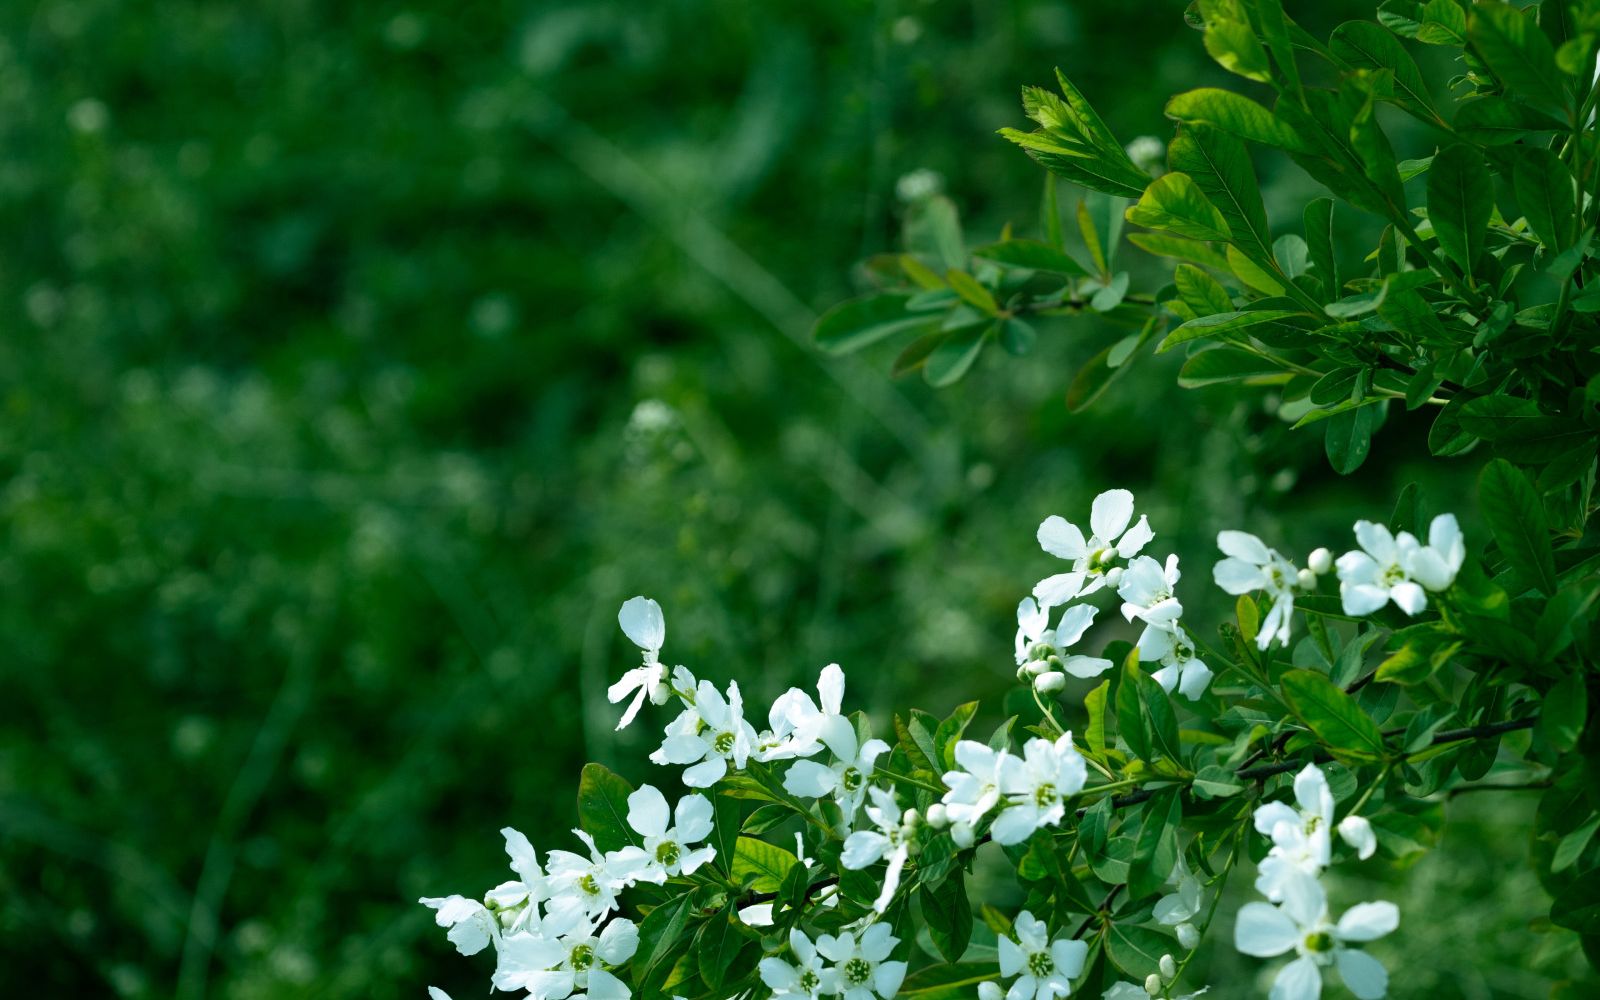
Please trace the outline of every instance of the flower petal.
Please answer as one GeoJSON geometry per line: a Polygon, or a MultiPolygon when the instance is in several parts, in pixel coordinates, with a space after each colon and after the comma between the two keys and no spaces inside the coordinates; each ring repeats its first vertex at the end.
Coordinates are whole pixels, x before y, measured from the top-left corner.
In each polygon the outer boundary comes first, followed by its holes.
{"type": "Polygon", "coordinates": [[[1245,904],[1238,912],[1235,925],[1235,946],[1241,953],[1263,958],[1274,957],[1294,948],[1300,938],[1300,929],[1292,919],[1280,909],[1268,903],[1254,901],[1245,904]]]}
{"type": "Polygon", "coordinates": [[[1358,904],[1348,909],[1341,917],[1334,931],[1336,937],[1343,941],[1370,941],[1391,933],[1399,926],[1399,908],[1391,902],[1379,901],[1358,904]]]}
{"type": "Polygon", "coordinates": [[[1244,562],[1258,566],[1268,563],[1270,559],[1268,548],[1260,538],[1250,533],[1234,530],[1226,530],[1218,533],[1217,546],[1225,555],[1244,562]]]}
{"type": "Polygon", "coordinates": [[[648,652],[658,652],[664,643],[665,631],[664,617],[658,602],[640,595],[630,599],[621,606],[618,615],[619,625],[626,636],[638,647],[648,652]]]}
{"type": "Polygon", "coordinates": [[[1124,489],[1114,489],[1103,492],[1094,499],[1091,508],[1090,525],[1093,535],[1108,543],[1118,538],[1127,527],[1134,513],[1134,498],[1132,493],[1124,489]]]}
{"type": "Polygon", "coordinates": [[[1269,1000],[1319,1000],[1322,987],[1321,971],[1310,958],[1300,958],[1290,963],[1280,970],[1275,979],[1269,995],[1269,1000]]]}
{"type": "Polygon", "coordinates": [[[1377,1000],[1387,994],[1388,975],[1386,969],[1378,960],[1362,951],[1341,949],[1336,954],[1336,962],[1339,973],[1345,984],[1355,996],[1364,1000],[1377,1000]]]}
{"type": "Polygon", "coordinates": [[[1051,515],[1040,524],[1037,534],[1038,541],[1043,551],[1064,559],[1075,560],[1086,556],[1086,544],[1081,530],[1058,515],[1051,515]]]}
{"type": "Polygon", "coordinates": [[[647,784],[641,786],[628,796],[628,825],[643,836],[660,836],[665,832],[670,821],[669,809],[665,799],[661,792],[653,786],[647,784]]]}

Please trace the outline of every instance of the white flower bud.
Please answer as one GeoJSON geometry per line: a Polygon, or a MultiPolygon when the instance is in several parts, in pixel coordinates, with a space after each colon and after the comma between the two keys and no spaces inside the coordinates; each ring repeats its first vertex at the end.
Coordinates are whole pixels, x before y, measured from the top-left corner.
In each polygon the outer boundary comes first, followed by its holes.
{"type": "Polygon", "coordinates": [[[1175,929],[1178,942],[1186,950],[1193,950],[1200,943],[1200,935],[1198,931],[1191,923],[1182,922],[1175,929]]]}
{"type": "Polygon", "coordinates": [[[1307,562],[1311,571],[1319,576],[1328,573],[1333,567],[1333,555],[1327,547],[1319,547],[1312,552],[1308,558],[1307,562]]]}
{"type": "Polygon", "coordinates": [[[1105,580],[1108,587],[1115,588],[1119,586],[1123,573],[1123,567],[1114,567],[1105,572],[1105,580]]]}
{"type": "Polygon", "coordinates": [[[972,847],[976,840],[975,831],[972,824],[964,822],[952,823],[950,830],[952,838],[957,847],[964,849],[972,847]]]}
{"type": "Polygon", "coordinates": [[[1358,852],[1358,857],[1363,860],[1369,858],[1375,853],[1377,846],[1376,836],[1369,821],[1363,817],[1351,815],[1347,817],[1338,824],[1337,830],[1342,839],[1358,852]]]}
{"type": "Polygon", "coordinates": [[[1058,671],[1049,671],[1038,676],[1033,683],[1036,691],[1042,694],[1053,694],[1064,689],[1066,682],[1066,675],[1058,671]]]}
{"type": "Polygon", "coordinates": [[[1175,978],[1177,974],[1177,967],[1173,956],[1170,953],[1162,955],[1159,961],[1158,966],[1161,977],[1166,980],[1171,980],[1175,978]]]}
{"type": "Polygon", "coordinates": [[[926,815],[926,822],[931,826],[937,829],[941,829],[949,823],[946,807],[941,803],[935,802],[928,807],[926,815]]]}
{"type": "Polygon", "coordinates": [[[1000,986],[993,981],[985,981],[979,984],[978,993],[980,1000],[1001,1000],[1004,996],[1004,992],[1000,986]]]}
{"type": "Polygon", "coordinates": [[[1161,977],[1155,973],[1151,973],[1146,979],[1144,985],[1145,992],[1150,996],[1155,997],[1160,996],[1164,989],[1161,977]]]}
{"type": "Polygon", "coordinates": [[[1297,584],[1300,589],[1305,590],[1311,590],[1315,588],[1317,584],[1317,575],[1311,569],[1303,568],[1297,572],[1297,584]]]}
{"type": "Polygon", "coordinates": [[[923,819],[915,808],[910,808],[904,813],[902,819],[902,830],[909,832],[913,830],[923,819]]]}
{"type": "Polygon", "coordinates": [[[1028,676],[1036,677],[1048,671],[1049,667],[1048,661],[1041,659],[1035,659],[1028,662],[1023,665],[1022,670],[1028,676]]]}

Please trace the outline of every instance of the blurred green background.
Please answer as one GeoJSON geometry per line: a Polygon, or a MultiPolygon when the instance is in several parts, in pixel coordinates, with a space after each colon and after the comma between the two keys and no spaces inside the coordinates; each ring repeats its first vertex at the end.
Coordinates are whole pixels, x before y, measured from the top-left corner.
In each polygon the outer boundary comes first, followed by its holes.
{"type": "MultiPolygon", "coordinates": [[[[0,981],[40,996],[412,998],[431,982],[466,997],[486,985],[488,963],[457,957],[416,897],[481,891],[506,876],[498,827],[516,824],[542,846],[565,846],[579,766],[595,758],[643,781],[658,715],[618,735],[603,689],[635,656],[614,629],[620,601],[646,592],[666,607],[669,659],[741,685],[758,704],[836,659],[850,674],[850,702],[876,715],[914,703],[940,713],[975,696],[999,719],[1017,600],[1052,566],[1032,540],[1043,515],[1081,516],[1095,492],[1128,485],[1190,570],[1186,600],[1204,615],[1224,608],[1208,584],[1216,528],[1247,525],[1294,553],[1343,541],[1354,517],[1383,517],[1403,480],[1451,501],[1474,466],[1418,464],[1425,427],[1396,416],[1356,487],[1327,471],[1317,436],[1290,436],[1256,397],[1176,389],[1166,359],[1135,374],[1085,416],[1068,415],[1061,397],[1075,367],[1120,334],[1087,320],[1048,327],[1028,363],[992,357],[953,391],[887,378],[887,357],[825,359],[806,344],[815,313],[859,288],[853,261],[897,245],[901,177],[931,170],[964,211],[972,242],[992,240],[1006,221],[1035,232],[1041,173],[993,130],[1021,123],[1017,89],[1065,66],[1123,137],[1167,133],[1159,111],[1169,93],[1221,79],[1174,3],[869,0],[334,4],[297,0],[41,0],[0,6],[0,981]]],[[[1522,866],[1530,801],[1453,807],[1442,853],[1376,887],[1405,903],[1408,923],[1386,945],[1398,997],[1537,997],[1572,964],[1570,942],[1538,932],[1547,902],[1522,866]]],[[[1281,163],[1262,165],[1281,229],[1295,231],[1309,182],[1281,163]]],[[[1371,7],[1341,0],[1293,11],[1318,32],[1371,7]]],[[[1217,975],[1254,974],[1222,941],[1217,975]]]]}

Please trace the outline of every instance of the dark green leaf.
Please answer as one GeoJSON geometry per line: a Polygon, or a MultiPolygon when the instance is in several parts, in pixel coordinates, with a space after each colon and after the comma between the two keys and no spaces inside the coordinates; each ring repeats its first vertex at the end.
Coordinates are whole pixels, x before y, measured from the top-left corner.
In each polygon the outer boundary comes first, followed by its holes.
{"type": "Polygon", "coordinates": [[[1030,240],[1012,239],[973,250],[974,256],[1008,266],[1075,276],[1087,276],[1088,272],[1067,254],[1046,244],[1030,240]]]}
{"type": "Polygon", "coordinates": [[[1575,748],[1585,726],[1587,715],[1587,688],[1586,679],[1580,670],[1573,670],[1561,678],[1543,697],[1539,723],[1540,732],[1549,743],[1559,751],[1565,753],[1575,748]]]}
{"type": "Polygon", "coordinates": [[[1484,248],[1489,220],[1494,208],[1493,186],[1481,151],[1465,145],[1453,145],[1438,153],[1429,172],[1427,187],[1429,216],[1443,252],[1470,278],[1474,275],[1478,259],[1484,248]]]}
{"type": "Polygon", "coordinates": [[[1525,581],[1547,595],[1553,595],[1557,590],[1553,555],[1543,503],[1524,474],[1504,459],[1495,459],[1486,466],[1479,480],[1479,502],[1484,515],[1506,560],[1525,581]]]}
{"type": "Polygon", "coordinates": [[[1247,97],[1230,91],[1212,88],[1201,88],[1172,97],[1165,109],[1166,116],[1185,124],[1207,125],[1244,140],[1296,152],[1311,152],[1310,148],[1295,130],[1275,117],[1271,111],[1247,97]]]}
{"type": "Polygon", "coordinates": [[[1393,75],[1396,103],[1418,117],[1431,121],[1442,123],[1421,73],[1415,62],[1396,38],[1377,24],[1364,21],[1351,21],[1343,24],[1334,30],[1328,45],[1335,55],[1356,67],[1377,70],[1389,70],[1393,75]]]}
{"type": "Polygon", "coordinates": [[[1554,51],[1548,39],[1528,13],[1496,0],[1483,0],[1474,4],[1468,24],[1467,36],[1473,48],[1510,91],[1545,111],[1564,116],[1568,111],[1570,99],[1565,84],[1555,61],[1554,51]]]}
{"type": "Polygon", "coordinates": [[[971,939],[973,928],[973,916],[961,869],[955,868],[945,880],[933,889],[923,886],[919,892],[922,915],[938,952],[949,962],[956,962],[964,954],[971,939]]]}
{"type": "Polygon", "coordinates": [[[1246,148],[1241,140],[1231,134],[1203,125],[1185,125],[1169,145],[1168,160],[1170,169],[1190,175],[1209,200],[1221,213],[1233,238],[1256,256],[1264,259],[1270,257],[1271,236],[1257,179],[1246,148]]]}
{"type": "Polygon", "coordinates": [[[588,763],[582,768],[578,792],[578,814],[580,827],[594,838],[596,845],[603,851],[612,851],[631,844],[638,845],[643,842],[627,823],[628,804],[627,799],[634,789],[626,780],[598,763],[588,763]]]}
{"type": "Polygon", "coordinates": [[[1573,224],[1576,219],[1576,199],[1572,175],[1560,158],[1548,149],[1532,146],[1520,147],[1514,174],[1517,201],[1535,235],[1544,243],[1548,252],[1557,253],[1571,245],[1573,224]]]}
{"type": "Polygon", "coordinates": [[[850,300],[834,306],[819,318],[813,330],[813,337],[823,350],[835,354],[850,353],[897,333],[909,331],[925,332],[936,327],[939,319],[920,313],[909,313],[906,308],[908,296],[895,293],[883,293],[850,300]]]}
{"type": "Polygon", "coordinates": [[[1342,475],[1349,475],[1362,465],[1370,451],[1371,435],[1382,420],[1384,401],[1378,400],[1336,413],[1325,421],[1325,452],[1333,469],[1342,475]]]}

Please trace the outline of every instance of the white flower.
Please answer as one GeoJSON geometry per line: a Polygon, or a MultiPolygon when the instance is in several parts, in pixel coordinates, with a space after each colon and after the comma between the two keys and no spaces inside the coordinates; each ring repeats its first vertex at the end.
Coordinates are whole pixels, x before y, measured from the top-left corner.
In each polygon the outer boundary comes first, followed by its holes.
{"type": "Polygon", "coordinates": [[[956,745],[955,758],[958,770],[947,772],[941,777],[947,789],[942,799],[952,836],[959,847],[970,847],[974,839],[976,826],[1000,802],[1002,785],[1016,783],[1012,773],[1021,768],[1021,761],[1003,749],[997,750],[972,740],[959,740],[956,745]]]}
{"type": "MultiPolygon", "coordinates": [[[[1112,985],[1103,995],[1103,1000],[1149,1000],[1150,995],[1144,986],[1123,981],[1112,985]]],[[[1192,1000],[1210,991],[1208,987],[1204,987],[1196,992],[1179,995],[1174,995],[1173,1000],[1192,1000]]]]}
{"type": "Polygon", "coordinates": [[[1429,590],[1437,592],[1448,589],[1453,583],[1464,561],[1465,555],[1464,539],[1454,514],[1437,515],[1430,524],[1427,546],[1410,549],[1406,567],[1411,577],[1429,590]]]}
{"type": "Polygon", "coordinates": [[[1278,972],[1271,991],[1271,1000],[1317,1000],[1321,993],[1323,968],[1335,965],[1346,986],[1361,1000],[1376,1000],[1386,995],[1388,976],[1382,964],[1364,952],[1346,947],[1348,943],[1373,941],[1397,928],[1400,914],[1394,904],[1387,902],[1367,902],[1349,908],[1336,924],[1329,919],[1326,897],[1318,880],[1304,875],[1287,883],[1281,907],[1261,902],[1246,903],[1238,913],[1234,941],[1239,952],[1266,959],[1294,950],[1298,957],[1278,972]]]}
{"type": "Polygon", "coordinates": [[[1039,527],[1038,540],[1044,551],[1072,562],[1072,570],[1046,578],[1035,585],[1034,594],[1044,606],[1060,606],[1075,597],[1095,592],[1106,584],[1105,574],[1117,558],[1127,559],[1137,555],[1154,536],[1144,515],[1129,529],[1134,510],[1134,497],[1128,490],[1114,489],[1101,494],[1093,500],[1090,519],[1091,534],[1086,540],[1081,529],[1056,515],[1049,516],[1039,527]]]}
{"type": "Polygon", "coordinates": [[[1375,613],[1391,600],[1408,615],[1415,615],[1427,607],[1424,588],[1410,577],[1410,569],[1418,563],[1418,555],[1422,547],[1410,533],[1402,531],[1397,538],[1385,526],[1362,520],[1357,522],[1354,529],[1361,550],[1347,552],[1336,561],[1343,610],[1349,615],[1358,616],[1375,613]]]}
{"type": "Polygon", "coordinates": [[[817,687],[819,699],[814,702],[806,692],[792,687],[775,701],[769,713],[769,730],[759,735],[753,756],[759,761],[768,761],[812,756],[822,748],[820,734],[828,719],[842,716],[842,703],[846,679],[838,664],[830,664],[822,670],[817,687]]]}
{"type": "Polygon", "coordinates": [[[1174,625],[1170,629],[1148,624],[1137,642],[1140,660],[1160,662],[1163,666],[1150,675],[1168,694],[1176,687],[1183,695],[1191,699],[1198,699],[1204,694],[1213,675],[1212,671],[1197,656],[1193,640],[1181,626],[1174,625]]]}
{"type": "Polygon", "coordinates": [[[830,766],[806,759],[797,761],[784,776],[783,785],[790,793],[803,798],[832,797],[840,807],[845,828],[849,827],[866,794],[866,788],[874,771],[876,758],[890,749],[882,739],[870,739],[861,744],[851,720],[843,716],[831,716],[824,725],[819,737],[836,758],[830,766]]]}
{"type": "MultiPolygon", "coordinates": [[[[1271,901],[1281,900],[1285,884],[1301,875],[1316,877],[1331,861],[1331,835],[1333,831],[1334,800],[1324,774],[1316,764],[1309,764],[1296,775],[1293,787],[1298,810],[1283,802],[1268,802],[1257,808],[1254,815],[1255,829],[1271,838],[1273,846],[1260,864],[1256,888],[1271,901]]],[[[1337,827],[1339,834],[1364,858],[1370,857],[1377,845],[1368,822],[1360,817],[1349,817],[1337,827]]]]}
{"type": "Polygon", "coordinates": [[[877,829],[856,831],[850,834],[843,846],[841,860],[846,869],[859,870],[887,858],[888,865],[882,890],[874,905],[874,910],[882,915],[896,892],[909,851],[911,831],[902,825],[902,812],[893,792],[874,786],[867,790],[873,802],[866,806],[866,813],[877,829]]]}
{"type": "Polygon", "coordinates": [[[986,980],[978,984],[978,995],[981,1000],[1003,1000],[1005,993],[1002,987],[992,980],[986,980]]]}
{"type": "Polygon", "coordinates": [[[1007,978],[1021,974],[1006,993],[1007,1000],[1047,1000],[1071,995],[1071,980],[1082,972],[1088,949],[1087,942],[1061,937],[1051,941],[1045,924],[1025,910],[1018,914],[1012,929],[1016,937],[1001,936],[998,941],[1001,976],[1007,978]]]}
{"type": "Polygon", "coordinates": [[[1006,804],[992,826],[991,833],[995,842],[1004,846],[1020,843],[1040,827],[1058,825],[1065,814],[1065,802],[1084,788],[1087,775],[1086,762],[1073,744],[1071,733],[1067,731],[1053,743],[1042,738],[1032,738],[1023,746],[1023,757],[1018,766],[1006,768],[1000,791],[1006,796],[1006,804]]]}
{"type": "Polygon", "coordinates": [[[486,900],[502,911],[501,920],[512,914],[508,929],[521,930],[531,919],[537,919],[536,904],[550,897],[546,876],[538,863],[537,853],[525,835],[510,827],[501,829],[512,870],[520,877],[501,884],[487,893],[486,900]]]}
{"type": "Polygon", "coordinates": [[[1085,604],[1074,605],[1066,609],[1054,630],[1047,628],[1051,608],[1038,606],[1030,596],[1023,599],[1018,608],[1018,633],[1014,644],[1018,665],[1029,663],[1042,663],[1041,674],[1045,668],[1062,670],[1076,677],[1092,678],[1111,668],[1112,664],[1108,659],[1077,654],[1067,654],[1066,650],[1077,643],[1092,625],[1098,612],[1098,608],[1085,604]]]}
{"type": "Polygon", "coordinates": [[[524,989],[541,1000],[563,1000],[580,990],[595,1000],[625,1000],[632,995],[630,989],[607,968],[619,966],[633,957],[638,945],[638,930],[631,920],[618,918],[609,922],[597,936],[584,927],[558,940],[532,933],[508,936],[500,951],[500,961],[493,980],[496,987],[505,991],[524,989]]]}
{"type": "Polygon", "coordinates": [[[619,625],[627,637],[642,651],[643,664],[627,671],[622,678],[608,689],[608,699],[613,704],[621,702],[631,694],[633,698],[616,727],[619,731],[632,722],[646,697],[659,706],[669,699],[671,691],[666,682],[666,669],[657,659],[665,637],[664,617],[659,605],[652,599],[636,596],[623,604],[618,615],[619,625]]]}
{"type": "Polygon", "coordinates": [[[1132,622],[1136,618],[1150,625],[1166,626],[1176,622],[1183,612],[1182,604],[1175,598],[1175,588],[1181,576],[1177,554],[1167,556],[1165,566],[1148,556],[1138,556],[1130,561],[1120,580],[1118,594],[1124,601],[1121,610],[1126,620],[1132,622]]]}
{"type": "Polygon", "coordinates": [[[789,936],[789,947],[793,960],[793,964],[774,957],[763,958],[758,966],[762,982],[773,991],[774,997],[795,997],[813,1000],[820,995],[837,993],[838,974],[835,969],[825,968],[816,947],[808,937],[798,929],[791,929],[789,936]]]}
{"type": "Polygon", "coordinates": [[[680,798],[672,815],[661,792],[652,786],[645,784],[628,796],[628,825],[643,838],[643,851],[647,857],[646,867],[635,877],[661,885],[670,876],[690,874],[715,857],[715,849],[708,845],[695,848],[691,845],[706,838],[713,829],[713,805],[704,795],[692,794],[680,798]]]}
{"type": "Polygon", "coordinates": [[[1215,564],[1213,574],[1215,584],[1229,594],[1239,595],[1262,590],[1272,603],[1261,623],[1256,640],[1258,648],[1266,650],[1275,639],[1284,644],[1288,643],[1298,574],[1296,567],[1275,550],[1268,547],[1257,536],[1241,531],[1221,531],[1217,537],[1217,546],[1227,557],[1215,564]]]}
{"type": "Polygon", "coordinates": [[[493,916],[483,904],[457,895],[439,898],[420,898],[420,903],[436,911],[437,926],[448,928],[447,937],[461,955],[475,955],[499,937],[499,927],[493,916]]]}
{"type": "Polygon", "coordinates": [[[1202,883],[1188,867],[1183,853],[1180,851],[1169,879],[1175,886],[1174,892],[1161,896],[1152,914],[1159,923],[1170,926],[1183,924],[1199,913],[1202,900],[1202,883]]]}
{"type": "Polygon", "coordinates": [[[634,847],[602,855],[589,834],[580,830],[573,830],[589,851],[589,857],[566,851],[553,850],[548,853],[547,878],[551,897],[547,910],[552,919],[565,922],[577,914],[592,922],[618,906],[617,895],[640,875],[648,863],[648,858],[641,849],[634,847]]]}
{"type": "Polygon", "coordinates": [[[730,682],[727,699],[708,681],[701,680],[696,690],[694,706],[675,721],[659,749],[652,753],[650,759],[658,764],[689,765],[682,778],[687,786],[698,788],[710,787],[727,775],[731,766],[735,771],[745,767],[756,739],[754,729],[744,720],[742,699],[737,682],[730,682]]]}
{"type": "Polygon", "coordinates": [[[816,950],[834,963],[835,987],[846,1000],[872,1000],[874,993],[886,1000],[895,996],[903,982],[907,968],[907,962],[886,960],[899,942],[886,924],[874,923],[859,934],[821,935],[816,942],[816,950]]]}

